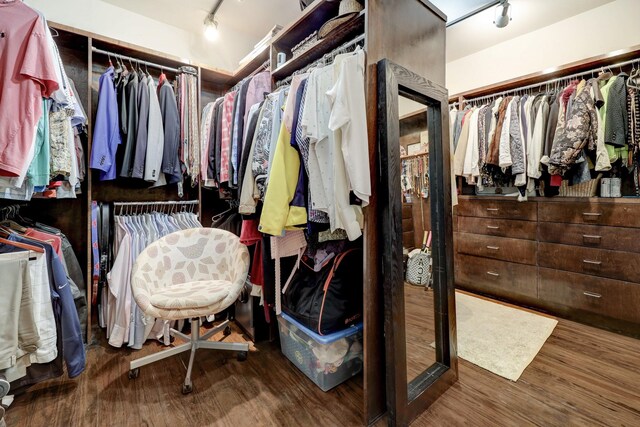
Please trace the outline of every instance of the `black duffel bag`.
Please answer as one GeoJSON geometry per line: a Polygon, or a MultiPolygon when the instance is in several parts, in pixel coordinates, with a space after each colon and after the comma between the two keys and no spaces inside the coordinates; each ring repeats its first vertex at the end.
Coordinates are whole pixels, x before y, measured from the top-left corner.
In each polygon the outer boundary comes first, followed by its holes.
{"type": "Polygon", "coordinates": [[[282,305],[283,310],[302,324],[320,335],[326,335],[346,328],[362,320],[363,289],[362,254],[361,249],[350,249],[338,255],[317,273],[304,262],[300,263],[300,268],[294,275],[283,296],[282,305]]]}

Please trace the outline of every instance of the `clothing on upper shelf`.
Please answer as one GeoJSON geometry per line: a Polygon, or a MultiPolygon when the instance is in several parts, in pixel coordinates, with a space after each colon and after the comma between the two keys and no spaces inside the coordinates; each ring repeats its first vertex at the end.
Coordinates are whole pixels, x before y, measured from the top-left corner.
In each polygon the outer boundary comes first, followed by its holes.
{"type": "MultiPolygon", "coordinates": [[[[465,177],[468,183],[483,188],[501,182],[505,185],[516,185],[524,197],[526,187],[531,191],[535,186],[535,180],[543,178],[543,174],[557,175],[569,180],[572,185],[593,179],[590,171],[599,172],[610,171],[616,162],[628,168],[638,161],[638,134],[634,130],[640,116],[637,85],[625,72],[615,77],[609,73],[604,73],[589,80],[574,81],[556,93],[546,93],[500,98],[479,107],[473,106],[461,111],[453,109],[450,114],[456,118],[450,122],[455,147],[454,168],[456,175],[465,177]],[[488,110],[491,114],[489,121],[484,115],[488,110]],[[476,179],[478,168],[481,172],[480,179],[476,179]],[[629,144],[632,149],[629,155],[629,144]]],[[[560,178],[552,180],[552,184],[562,182],[560,178]]]]}
{"type": "Polygon", "coordinates": [[[199,179],[200,145],[196,143],[198,134],[198,120],[192,115],[195,107],[197,79],[190,71],[177,75],[176,90],[162,73],[157,84],[152,76],[139,70],[128,70],[121,63],[116,71],[111,65],[100,78],[98,105],[93,136],[93,145],[90,167],[100,171],[99,180],[113,180],[118,176],[142,179],[157,186],[173,183],[181,183],[184,174],[190,175],[194,184],[199,179]],[[121,165],[116,163],[121,158],[121,165]]]}
{"type": "Polygon", "coordinates": [[[36,194],[40,197],[59,198],[74,197],[84,176],[83,155],[80,138],[85,131],[86,115],[76,93],[74,84],[67,76],[57,47],[43,16],[21,1],[0,3],[0,24],[4,36],[0,41],[2,53],[0,57],[0,156],[0,197],[19,200],[28,200],[36,194]],[[68,191],[58,193],[52,183],[64,181],[68,191]]]}

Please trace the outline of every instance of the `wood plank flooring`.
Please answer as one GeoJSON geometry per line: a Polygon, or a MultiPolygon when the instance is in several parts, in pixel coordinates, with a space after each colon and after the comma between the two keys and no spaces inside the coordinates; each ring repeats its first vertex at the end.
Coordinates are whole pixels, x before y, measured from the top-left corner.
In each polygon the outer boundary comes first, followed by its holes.
{"type": "MultiPolygon", "coordinates": [[[[558,318],[558,325],[537,356],[515,383],[494,374],[459,358],[459,381],[422,415],[413,422],[413,426],[640,426],[640,340],[623,336],[558,318]]],[[[427,306],[425,319],[432,318],[432,306],[427,306]]],[[[406,288],[405,293],[417,292],[415,288],[406,288]]],[[[421,302],[433,299],[421,297],[421,302]]]]}
{"type": "MultiPolygon", "coordinates": [[[[357,426],[361,424],[362,380],[358,377],[327,393],[322,392],[281,355],[277,344],[260,343],[245,362],[238,362],[230,355],[204,350],[197,354],[193,377],[194,393],[184,397],[180,392],[187,355],[178,356],[141,369],[140,378],[130,381],[127,377],[129,359],[161,350],[158,344],[149,343],[139,352],[110,348],[103,341],[88,351],[88,370],[75,380],[63,379],[44,382],[16,400],[6,414],[8,426],[222,426],[357,426]]],[[[461,359],[460,364],[460,380],[424,414],[414,421],[413,426],[640,426],[640,341],[572,322],[559,319],[559,324],[536,358],[515,384],[461,359]]],[[[429,335],[433,299],[420,296],[420,304],[407,304],[407,309],[425,311],[425,327],[429,335]]],[[[420,314],[409,315],[413,322],[419,322],[420,314]]],[[[243,339],[237,332],[229,340],[243,339]]],[[[381,420],[375,425],[384,426],[387,421],[381,420]]]]}
{"type": "Polygon", "coordinates": [[[431,345],[435,340],[433,301],[433,291],[422,287],[411,285],[405,282],[405,321],[407,372],[407,381],[411,381],[424,371],[436,361],[435,350],[431,345]],[[426,307],[432,308],[427,311],[426,307]]]}
{"type": "MultiPolygon", "coordinates": [[[[141,368],[139,379],[128,380],[128,361],[163,349],[159,344],[148,342],[141,351],[111,348],[104,340],[88,350],[88,369],[75,380],[59,379],[37,385],[28,393],[17,398],[8,410],[6,416],[8,427],[47,426],[141,426],[166,427],[205,426],[325,426],[360,425],[362,418],[362,377],[358,377],[325,394],[281,354],[277,343],[258,344],[250,353],[247,362],[237,362],[234,354],[203,350],[197,351],[192,378],[194,391],[187,396],[180,394],[188,360],[188,352],[141,368]]],[[[241,341],[241,335],[235,330],[225,341],[241,341]]]]}

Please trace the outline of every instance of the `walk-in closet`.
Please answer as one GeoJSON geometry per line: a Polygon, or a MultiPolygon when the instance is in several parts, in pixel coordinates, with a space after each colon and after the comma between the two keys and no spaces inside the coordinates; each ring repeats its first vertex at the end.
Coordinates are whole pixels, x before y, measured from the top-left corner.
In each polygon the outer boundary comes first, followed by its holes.
{"type": "Polygon", "coordinates": [[[640,249],[640,57],[640,4],[634,0],[200,0],[196,2],[101,0],[0,0],[0,426],[369,426],[636,425],[640,419],[640,275],[637,271],[640,249]]]}

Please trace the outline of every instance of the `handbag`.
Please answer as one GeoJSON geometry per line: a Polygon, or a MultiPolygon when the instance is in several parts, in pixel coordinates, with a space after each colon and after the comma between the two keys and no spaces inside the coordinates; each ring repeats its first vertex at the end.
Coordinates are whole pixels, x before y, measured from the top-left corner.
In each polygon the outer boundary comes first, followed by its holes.
{"type": "Polygon", "coordinates": [[[304,326],[321,335],[329,334],[346,328],[358,322],[362,317],[362,286],[363,280],[362,267],[362,251],[358,249],[351,249],[337,255],[317,272],[303,261],[290,282],[282,298],[282,309],[304,326]]]}
{"type": "Polygon", "coordinates": [[[427,242],[427,232],[425,231],[422,248],[418,253],[410,254],[407,264],[406,281],[413,285],[422,286],[430,286],[431,282],[431,256],[429,248],[430,244],[430,238],[431,234],[429,232],[429,239],[427,242]]]}

